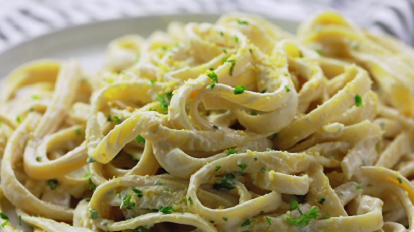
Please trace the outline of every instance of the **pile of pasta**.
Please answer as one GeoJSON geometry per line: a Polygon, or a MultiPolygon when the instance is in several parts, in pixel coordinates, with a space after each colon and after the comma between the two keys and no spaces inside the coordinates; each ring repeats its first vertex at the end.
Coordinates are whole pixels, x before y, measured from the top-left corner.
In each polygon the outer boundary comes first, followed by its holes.
{"type": "Polygon", "coordinates": [[[0,197],[5,197],[16,209],[15,222],[0,206],[0,223],[5,231],[21,231],[26,223],[38,231],[172,231],[323,231],[384,232],[414,230],[414,156],[413,152],[414,108],[414,51],[391,37],[370,34],[335,12],[323,12],[312,17],[300,26],[296,37],[259,17],[242,14],[223,15],[216,23],[171,23],[165,32],[155,32],[147,40],[132,34],[109,43],[103,70],[93,74],[83,72],[76,61],[39,60],[24,65],[12,72],[3,85],[0,95],[0,149],[2,156],[0,197]]]}

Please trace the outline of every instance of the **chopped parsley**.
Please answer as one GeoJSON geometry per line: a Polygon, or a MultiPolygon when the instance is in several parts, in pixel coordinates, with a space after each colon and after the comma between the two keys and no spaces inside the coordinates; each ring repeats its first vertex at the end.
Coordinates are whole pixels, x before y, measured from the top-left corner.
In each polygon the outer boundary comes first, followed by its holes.
{"type": "Polygon", "coordinates": [[[242,227],[247,226],[251,224],[251,221],[252,220],[248,219],[242,223],[241,226],[242,227]]]}
{"type": "Polygon", "coordinates": [[[237,149],[233,148],[227,150],[227,155],[229,155],[234,154],[238,152],[237,149]]]}
{"type": "Polygon", "coordinates": [[[271,225],[272,225],[271,220],[270,218],[266,216],[267,217],[265,217],[268,224],[271,225]]]}
{"type": "Polygon", "coordinates": [[[259,159],[256,157],[255,156],[254,161],[257,161],[259,159]]]}
{"type": "Polygon", "coordinates": [[[243,169],[245,169],[249,166],[244,162],[241,164],[236,165],[239,167],[240,167],[242,172],[245,170],[243,169]]]}
{"type": "Polygon", "coordinates": [[[111,115],[108,115],[107,120],[108,122],[112,122],[112,120],[111,115]]]}
{"type": "Polygon", "coordinates": [[[162,185],[162,182],[158,181],[157,182],[156,180],[155,185],[162,185]]]}
{"type": "Polygon", "coordinates": [[[207,76],[211,79],[212,79],[212,81],[210,85],[210,89],[213,89],[215,85],[215,83],[218,83],[218,77],[216,73],[212,70],[208,70],[206,73],[207,76]]]}
{"type": "Polygon", "coordinates": [[[76,135],[81,136],[82,134],[82,130],[79,128],[75,130],[76,135]]]}
{"type": "Polygon", "coordinates": [[[88,178],[90,176],[90,172],[88,172],[82,177],[84,178],[88,178]]]}
{"type": "Polygon", "coordinates": [[[244,85],[238,85],[235,87],[234,94],[236,95],[244,93],[244,92],[246,89],[244,85]]]}
{"type": "Polygon", "coordinates": [[[52,180],[48,180],[48,184],[51,189],[51,190],[55,190],[59,184],[58,180],[56,179],[50,179],[52,180]]]}
{"type": "Polygon", "coordinates": [[[290,205],[290,209],[289,210],[291,211],[299,208],[299,204],[297,200],[293,199],[291,199],[289,205],[290,205]]]}
{"type": "Polygon", "coordinates": [[[222,166],[216,166],[215,171],[217,172],[221,167],[222,166]]]}
{"type": "Polygon", "coordinates": [[[324,219],[328,219],[332,217],[329,215],[326,216],[322,218],[324,219]]]}
{"type": "Polygon", "coordinates": [[[303,53],[300,49],[299,51],[299,55],[302,59],[303,55],[303,53]]]}
{"type": "Polygon", "coordinates": [[[108,224],[108,222],[104,221],[106,222],[102,222],[103,227],[104,226],[107,226],[108,224]]]}
{"type": "Polygon", "coordinates": [[[228,217],[224,217],[222,218],[224,221],[228,221],[228,217]]]}
{"type": "Polygon", "coordinates": [[[225,49],[223,49],[223,51],[226,55],[227,54],[227,50],[225,49]]]}
{"type": "Polygon", "coordinates": [[[162,47],[162,50],[166,51],[167,49],[167,48],[164,44],[162,47]]]}
{"type": "Polygon", "coordinates": [[[131,205],[130,200],[131,200],[131,196],[127,194],[128,195],[126,195],[122,198],[122,202],[120,206],[120,209],[126,208],[131,205]]]}
{"type": "Polygon", "coordinates": [[[36,156],[36,160],[37,162],[41,162],[42,158],[43,157],[36,156]]]}
{"type": "Polygon", "coordinates": [[[219,33],[221,34],[219,35],[224,36],[224,33],[222,32],[219,33]]]}
{"type": "Polygon", "coordinates": [[[265,89],[260,92],[261,93],[266,93],[267,89],[265,89]]]}
{"type": "Polygon", "coordinates": [[[267,153],[269,151],[276,151],[274,149],[270,148],[266,148],[267,153]]]}
{"type": "Polygon", "coordinates": [[[288,85],[285,85],[286,92],[290,92],[290,89],[288,85]]]}
{"type": "Polygon", "coordinates": [[[163,111],[167,110],[168,106],[168,105],[164,99],[160,94],[157,94],[157,97],[159,101],[161,104],[161,108],[163,111]]]}
{"type": "Polygon", "coordinates": [[[155,84],[157,82],[154,80],[150,80],[151,84],[155,84]]]}
{"type": "Polygon", "coordinates": [[[95,160],[90,156],[88,156],[87,161],[87,163],[92,163],[96,161],[97,160],[95,160]]]}
{"type": "Polygon", "coordinates": [[[324,205],[324,203],[326,199],[324,198],[322,198],[316,202],[320,203],[318,204],[324,205]]]}
{"type": "Polygon", "coordinates": [[[262,167],[260,170],[261,173],[264,173],[265,171],[265,167],[262,167]]]}
{"type": "Polygon", "coordinates": [[[99,218],[100,216],[96,209],[91,208],[89,211],[90,211],[90,218],[94,220],[99,218]]]}
{"type": "Polygon", "coordinates": [[[287,221],[296,226],[298,226],[302,227],[307,226],[312,219],[316,219],[320,214],[319,212],[318,214],[318,209],[316,206],[312,206],[312,207],[307,213],[303,214],[302,214],[301,218],[297,219],[286,218],[287,221]]]}
{"type": "Polygon", "coordinates": [[[239,39],[236,35],[234,38],[235,42],[239,42],[239,39]]]}
{"type": "Polygon", "coordinates": [[[122,123],[122,121],[119,117],[115,115],[115,116],[112,117],[112,121],[118,124],[122,123]]]}
{"type": "Polygon", "coordinates": [[[400,184],[402,184],[402,180],[399,176],[397,179],[400,184]]]}
{"type": "Polygon", "coordinates": [[[213,185],[213,189],[218,190],[222,189],[223,188],[229,190],[234,189],[235,187],[235,181],[234,183],[235,178],[236,178],[234,174],[230,173],[229,173],[219,179],[220,181],[220,183],[216,183],[213,185]]]}
{"type": "Polygon", "coordinates": [[[5,219],[3,220],[7,220],[3,223],[2,224],[1,226],[4,227],[6,224],[7,226],[7,224],[9,221],[9,217],[3,213],[0,212],[0,218],[5,219]]]}
{"type": "Polygon", "coordinates": [[[252,49],[249,49],[250,54],[252,54],[252,49]]]}
{"type": "Polygon", "coordinates": [[[213,125],[214,130],[215,129],[219,129],[219,127],[215,125],[213,125]]]}
{"type": "Polygon", "coordinates": [[[322,50],[318,49],[316,51],[321,57],[323,54],[322,50]]]}
{"type": "Polygon", "coordinates": [[[191,197],[189,197],[188,200],[190,203],[190,205],[193,205],[193,201],[191,197]]]}
{"type": "Polygon", "coordinates": [[[161,208],[159,211],[165,214],[171,214],[173,210],[173,207],[171,206],[168,206],[161,208]]]}
{"type": "Polygon", "coordinates": [[[136,139],[138,142],[139,143],[145,143],[145,138],[144,138],[140,135],[139,134],[136,138],[136,139]]]}
{"type": "Polygon", "coordinates": [[[357,184],[356,189],[360,190],[358,189],[362,189],[362,186],[358,185],[357,184]]]}
{"type": "Polygon", "coordinates": [[[223,63],[227,62],[227,57],[223,57],[222,60],[223,63]]]}
{"type": "Polygon", "coordinates": [[[19,220],[19,225],[22,226],[22,222],[21,215],[18,216],[19,220]]]}
{"type": "Polygon", "coordinates": [[[132,190],[139,198],[143,197],[143,195],[142,191],[139,190],[135,188],[132,189],[132,190]]]}
{"type": "Polygon", "coordinates": [[[260,211],[260,214],[264,214],[265,212],[264,211],[260,211]]]}
{"type": "Polygon", "coordinates": [[[248,21],[243,21],[239,19],[237,19],[238,24],[242,24],[246,25],[249,24],[248,21]]]}
{"type": "Polygon", "coordinates": [[[213,224],[216,222],[211,220],[210,219],[210,223],[213,224]]]}
{"type": "Polygon", "coordinates": [[[358,49],[359,45],[358,43],[353,43],[351,46],[352,49],[354,50],[358,49]]]}
{"type": "Polygon", "coordinates": [[[173,93],[171,92],[169,92],[165,94],[168,100],[171,100],[173,95],[173,93]]]}
{"type": "Polygon", "coordinates": [[[357,94],[355,97],[355,103],[357,107],[361,107],[363,103],[362,102],[362,97],[361,96],[357,94]]]}
{"type": "Polygon", "coordinates": [[[17,116],[16,121],[19,123],[21,123],[21,119],[20,116],[17,116]]]}
{"type": "Polygon", "coordinates": [[[253,116],[257,116],[257,112],[255,111],[251,111],[251,115],[253,116]]]}
{"type": "Polygon", "coordinates": [[[229,75],[232,76],[233,74],[234,69],[236,62],[236,60],[234,59],[226,59],[226,62],[231,63],[231,66],[229,71],[229,75]]]}
{"type": "Polygon", "coordinates": [[[299,203],[303,204],[303,203],[307,202],[306,196],[304,195],[294,195],[297,199],[298,197],[299,203]]]}
{"type": "Polygon", "coordinates": [[[35,95],[31,97],[35,100],[38,100],[39,98],[39,96],[35,95]]]}
{"type": "Polygon", "coordinates": [[[270,136],[268,137],[271,138],[278,138],[278,133],[275,133],[270,136]]]}

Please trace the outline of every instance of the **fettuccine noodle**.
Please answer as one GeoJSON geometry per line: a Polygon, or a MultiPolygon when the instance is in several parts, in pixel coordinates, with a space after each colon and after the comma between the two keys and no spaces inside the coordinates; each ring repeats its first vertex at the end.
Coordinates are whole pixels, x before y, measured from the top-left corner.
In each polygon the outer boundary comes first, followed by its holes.
{"type": "Polygon", "coordinates": [[[0,198],[7,198],[15,208],[17,221],[12,222],[0,204],[0,221],[3,231],[24,231],[23,225],[30,225],[37,231],[166,231],[201,231],[206,232],[229,231],[290,231],[383,232],[414,231],[414,85],[413,50],[392,38],[370,34],[336,12],[324,12],[314,16],[300,26],[296,37],[259,17],[242,14],[223,15],[215,24],[171,22],[166,32],[155,32],[147,39],[132,34],[112,41],[108,48],[103,69],[93,74],[85,73],[76,61],[40,60],[23,65],[11,73],[3,85],[0,97],[0,153],[2,157],[0,198]]]}

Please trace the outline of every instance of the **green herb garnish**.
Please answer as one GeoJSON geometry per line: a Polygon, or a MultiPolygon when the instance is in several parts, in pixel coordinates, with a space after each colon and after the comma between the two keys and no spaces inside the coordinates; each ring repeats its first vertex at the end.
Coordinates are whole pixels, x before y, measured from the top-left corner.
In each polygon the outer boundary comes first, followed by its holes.
{"type": "Polygon", "coordinates": [[[48,184],[51,189],[51,190],[55,190],[59,184],[58,180],[56,179],[50,179],[52,180],[48,180],[48,184]]]}
{"type": "Polygon", "coordinates": [[[90,211],[90,218],[94,220],[99,218],[100,216],[96,209],[91,208],[89,211],[90,211]]]}
{"type": "Polygon", "coordinates": [[[220,183],[216,183],[213,185],[213,189],[219,190],[223,188],[229,190],[234,189],[235,187],[235,183],[234,181],[236,177],[231,173],[229,173],[219,179],[220,181],[220,183]]]}
{"type": "Polygon", "coordinates": [[[212,79],[212,81],[210,85],[210,89],[213,89],[215,85],[215,83],[218,83],[218,77],[216,73],[212,70],[208,70],[206,73],[207,76],[211,79],[212,79]]]}
{"type": "Polygon", "coordinates": [[[362,102],[362,97],[361,96],[357,94],[355,97],[355,103],[357,107],[361,107],[363,103],[362,102]]]}
{"type": "Polygon", "coordinates": [[[160,212],[161,212],[165,214],[171,214],[173,210],[173,207],[171,206],[167,206],[162,208],[161,207],[160,212]]]}
{"type": "Polygon", "coordinates": [[[246,89],[244,85],[238,85],[235,87],[234,94],[236,95],[244,93],[244,92],[246,89]]]}
{"type": "Polygon", "coordinates": [[[138,142],[139,143],[145,143],[145,138],[144,138],[140,135],[139,134],[136,138],[136,139],[138,142]]]}
{"type": "Polygon", "coordinates": [[[229,155],[234,154],[238,152],[237,149],[233,148],[227,150],[227,155],[229,155]]]}
{"type": "Polygon", "coordinates": [[[316,206],[312,206],[312,207],[307,213],[303,214],[302,214],[301,218],[297,219],[286,218],[287,221],[296,226],[298,226],[302,227],[307,226],[312,219],[316,219],[320,214],[319,212],[318,214],[318,209],[316,206]]]}

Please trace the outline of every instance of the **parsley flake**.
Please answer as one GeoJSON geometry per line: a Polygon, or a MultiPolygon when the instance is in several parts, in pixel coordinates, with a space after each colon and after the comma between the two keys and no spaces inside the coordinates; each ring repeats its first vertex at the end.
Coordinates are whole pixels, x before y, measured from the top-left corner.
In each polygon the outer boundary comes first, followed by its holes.
{"type": "Polygon", "coordinates": [[[48,180],[48,184],[51,189],[51,190],[55,190],[59,184],[58,180],[56,179],[50,179],[52,180],[48,180]]]}
{"type": "Polygon", "coordinates": [[[321,56],[323,56],[323,54],[322,50],[318,49],[315,51],[321,56]]]}
{"type": "Polygon", "coordinates": [[[245,171],[243,170],[245,169],[249,166],[244,162],[241,164],[236,165],[241,168],[241,171],[245,171]]]}
{"type": "Polygon", "coordinates": [[[122,121],[119,117],[115,115],[115,116],[112,117],[112,121],[118,124],[122,123],[122,121]]]}
{"type": "Polygon", "coordinates": [[[357,107],[361,107],[363,103],[362,102],[362,97],[361,96],[357,94],[355,97],[355,103],[357,107]]]}
{"type": "Polygon", "coordinates": [[[268,224],[271,225],[272,225],[271,220],[270,218],[266,216],[267,217],[265,217],[268,224]]]}
{"type": "Polygon", "coordinates": [[[163,111],[167,110],[168,106],[168,105],[164,99],[160,94],[157,94],[157,97],[159,101],[161,104],[161,108],[163,111]]]}
{"type": "Polygon", "coordinates": [[[151,84],[155,84],[157,82],[154,80],[150,80],[151,84]]]}
{"type": "Polygon", "coordinates": [[[41,162],[42,158],[43,157],[36,156],[36,160],[37,162],[41,162]]]}
{"type": "Polygon", "coordinates": [[[229,155],[234,154],[238,152],[237,149],[233,148],[227,150],[227,155],[229,155]]]}
{"type": "Polygon", "coordinates": [[[402,184],[402,180],[399,176],[397,179],[400,184],[402,184]]]}
{"type": "Polygon", "coordinates": [[[255,111],[251,111],[251,115],[253,116],[257,116],[257,112],[255,111]]]}
{"type": "Polygon", "coordinates": [[[248,219],[242,223],[241,226],[242,227],[247,226],[251,224],[251,221],[252,220],[248,219]]]}
{"type": "Polygon", "coordinates": [[[212,79],[212,81],[210,85],[210,89],[213,89],[215,85],[215,83],[218,83],[218,77],[216,73],[212,70],[208,70],[206,73],[207,76],[211,79],[212,79]]]}
{"type": "Polygon", "coordinates": [[[19,225],[22,226],[22,220],[21,215],[18,216],[19,220],[19,225]]]}
{"type": "Polygon", "coordinates": [[[298,226],[302,227],[307,226],[312,219],[316,219],[320,214],[319,212],[318,214],[318,209],[316,206],[312,206],[312,207],[307,213],[303,214],[302,214],[301,218],[297,219],[286,218],[287,221],[296,226],[298,226]]]}
{"type": "Polygon", "coordinates": [[[244,93],[244,92],[246,89],[244,85],[238,85],[235,87],[234,94],[236,95],[244,93]]]}
{"type": "Polygon", "coordinates": [[[329,215],[326,216],[322,218],[324,219],[328,219],[332,217],[329,215]]]}
{"type": "Polygon", "coordinates": [[[362,189],[362,186],[358,185],[357,184],[356,189],[360,190],[358,189],[362,189]]]}
{"type": "Polygon", "coordinates": [[[142,191],[139,190],[135,188],[133,188],[132,191],[140,198],[144,197],[143,196],[143,195],[142,191]]]}
{"type": "Polygon", "coordinates": [[[160,212],[161,212],[165,214],[171,214],[173,210],[173,207],[171,206],[167,206],[162,208],[161,207],[160,212]]]}
{"type": "Polygon", "coordinates": [[[234,38],[235,42],[239,42],[239,39],[236,35],[234,38]]]}
{"type": "Polygon", "coordinates": [[[9,221],[9,217],[5,214],[0,212],[0,218],[5,219],[3,220],[7,220],[3,223],[2,224],[1,226],[4,227],[6,224],[7,226],[7,224],[9,221]]]}
{"type": "Polygon", "coordinates": [[[139,143],[145,143],[145,138],[144,138],[140,135],[139,134],[136,138],[136,139],[138,142],[139,143]]]}
{"type": "Polygon", "coordinates": [[[224,221],[228,221],[228,217],[224,217],[222,218],[224,221]]]}
{"type": "Polygon", "coordinates": [[[188,200],[190,203],[190,205],[193,205],[193,201],[191,197],[189,197],[188,200]]]}
{"type": "Polygon", "coordinates": [[[91,208],[89,211],[90,211],[90,218],[94,220],[99,218],[100,216],[96,209],[91,208]]]}
{"type": "Polygon", "coordinates": [[[215,129],[219,129],[219,127],[215,125],[213,125],[214,130],[215,129]]]}
{"type": "Polygon", "coordinates": [[[75,130],[76,135],[81,136],[82,134],[82,130],[79,128],[75,130]]]}
{"type": "Polygon", "coordinates": [[[324,205],[324,203],[326,199],[324,198],[322,198],[316,202],[320,203],[318,204],[324,205]]]}
{"type": "Polygon", "coordinates": [[[268,137],[271,138],[278,138],[278,133],[274,133],[276,134],[272,134],[271,136],[268,137]]]}
{"type": "Polygon", "coordinates": [[[238,24],[242,24],[243,25],[244,24],[245,25],[249,24],[248,21],[243,21],[239,19],[237,19],[238,24]]]}
{"type": "Polygon", "coordinates": [[[229,71],[229,75],[232,76],[233,74],[234,69],[236,62],[236,60],[234,59],[226,59],[226,62],[231,63],[231,66],[229,71]]]}
{"type": "Polygon", "coordinates": [[[217,172],[221,167],[222,166],[216,166],[215,171],[217,172]]]}
{"type": "Polygon", "coordinates": [[[262,167],[260,170],[261,173],[264,173],[265,171],[265,167],[262,167]]]}
{"type": "Polygon", "coordinates": [[[87,161],[87,163],[92,163],[96,161],[97,160],[95,160],[90,156],[88,156],[87,161]]]}
{"type": "Polygon", "coordinates": [[[290,89],[288,85],[285,85],[286,92],[290,92],[290,89]]]}
{"type": "Polygon", "coordinates": [[[213,189],[218,190],[222,189],[223,188],[229,190],[234,189],[235,187],[235,181],[234,183],[235,178],[236,178],[234,174],[230,173],[229,173],[219,179],[220,181],[220,183],[216,183],[213,185],[213,189]]]}

